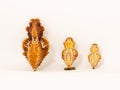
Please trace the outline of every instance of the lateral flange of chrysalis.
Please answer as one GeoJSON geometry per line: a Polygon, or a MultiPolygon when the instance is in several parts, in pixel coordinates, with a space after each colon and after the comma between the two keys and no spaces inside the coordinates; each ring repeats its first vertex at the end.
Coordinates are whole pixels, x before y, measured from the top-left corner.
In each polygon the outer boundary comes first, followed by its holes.
{"type": "Polygon", "coordinates": [[[75,43],[71,37],[68,37],[64,43],[64,50],[62,52],[62,58],[67,66],[67,67],[63,69],[65,70],[75,70],[75,67],[71,67],[76,58],[77,58],[78,54],[77,50],[75,48],[75,43]]]}
{"type": "Polygon", "coordinates": [[[25,56],[35,72],[37,69],[40,65],[44,59],[45,57],[48,53],[49,47],[49,43],[47,39],[43,38],[44,27],[42,26],[39,19],[31,19],[31,20],[28,27],[27,26],[26,30],[28,33],[28,38],[25,39],[22,44],[22,47],[24,51],[23,54],[25,56]]]}
{"type": "Polygon", "coordinates": [[[89,60],[88,60],[90,63],[93,69],[95,69],[97,65],[100,61],[101,59],[101,55],[99,53],[99,48],[97,44],[92,44],[92,48],[91,46],[90,51],[91,52],[88,57],[89,60]]]}

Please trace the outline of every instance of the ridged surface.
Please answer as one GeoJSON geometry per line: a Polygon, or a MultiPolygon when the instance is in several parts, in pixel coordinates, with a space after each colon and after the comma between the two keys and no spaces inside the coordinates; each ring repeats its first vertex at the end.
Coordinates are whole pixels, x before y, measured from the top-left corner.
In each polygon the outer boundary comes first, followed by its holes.
{"type": "Polygon", "coordinates": [[[23,54],[25,56],[32,67],[34,71],[38,68],[44,59],[47,54],[48,54],[49,46],[49,42],[47,41],[48,40],[42,37],[43,35],[43,33],[44,29],[42,25],[41,27],[41,24],[39,20],[40,19],[32,19],[29,25],[31,25],[26,28],[26,29],[28,33],[28,38],[23,41],[23,43],[22,47],[24,51],[23,54]]]}
{"type": "Polygon", "coordinates": [[[75,44],[72,38],[67,38],[64,44],[65,49],[63,50],[62,54],[62,58],[67,66],[67,68],[71,68],[71,66],[76,58],[77,58],[78,54],[77,50],[74,48],[75,44]]]}
{"type": "Polygon", "coordinates": [[[40,44],[36,41],[36,42],[31,43],[29,47],[28,45],[28,50],[27,57],[29,62],[34,70],[36,70],[43,60],[43,59],[45,56],[44,52],[43,54],[44,51],[42,49],[40,44]]]}
{"type": "Polygon", "coordinates": [[[93,69],[95,69],[97,65],[101,59],[101,55],[99,53],[99,49],[97,44],[93,44],[90,50],[91,50],[91,52],[88,57],[90,63],[93,69]]]}

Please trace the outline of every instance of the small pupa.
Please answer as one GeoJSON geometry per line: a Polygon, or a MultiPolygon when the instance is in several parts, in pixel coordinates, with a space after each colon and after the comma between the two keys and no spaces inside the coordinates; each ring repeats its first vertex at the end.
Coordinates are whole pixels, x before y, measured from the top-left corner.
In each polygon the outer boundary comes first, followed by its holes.
{"type": "Polygon", "coordinates": [[[75,48],[75,43],[71,37],[68,37],[64,43],[64,50],[62,52],[62,58],[67,66],[67,67],[63,69],[65,70],[74,70],[75,68],[76,67],[71,67],[76,58],[77,58],[78,54],[77,50],[75,48]]]}
{"type": "Polygon", "coordinates": [[[91,46],[90,51],[91,52],[88,57],[90,63],[93,69],[95,69],[97,65],[100,61],[101,59],[101,55],[99,53],[99,48],[97,44],[92,44],[92,48],[91,46]]]}

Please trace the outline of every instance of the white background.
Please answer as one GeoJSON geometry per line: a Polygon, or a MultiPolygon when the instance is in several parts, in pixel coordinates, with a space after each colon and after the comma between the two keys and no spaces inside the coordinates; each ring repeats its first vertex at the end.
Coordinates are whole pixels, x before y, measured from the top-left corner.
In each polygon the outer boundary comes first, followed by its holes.
{"type": "Polygon", "coordinates": [[[120,1],[118,0],[0,0],[0,90],[89,90],[120,90],[120,1]],[[25,29],[29,22],[31,18],[40,18],[42,24],[45,28],[44,36],[49,40],[51,48],[49,52],[50,52],[36,72],[33,72],[31,67],[25,58],[22,54],[23,51],[21,47],[23,40],[27,37],[27,33],[25,29]],[[61,52],[63,49],[63,43],[67,37],[70,37],[71,35],[76,43],[76,47],[79,52],[79,56],[76,60],[73,65],[77,69],[74,71],[64,71],[65,64],[61,58],[61,52]],[[102,61],[99,64],[95,70],[92,70],[87,58],[92,43],[98,43],[102,57],[102,61]]]}

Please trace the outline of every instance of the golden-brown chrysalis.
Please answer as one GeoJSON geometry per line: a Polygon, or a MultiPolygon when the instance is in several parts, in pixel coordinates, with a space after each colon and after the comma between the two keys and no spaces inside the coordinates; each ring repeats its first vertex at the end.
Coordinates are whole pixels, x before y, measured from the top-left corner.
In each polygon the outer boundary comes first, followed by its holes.
{"type": "Polygon", "coordinates": [[[48,53],[49,47],[49,43],[47,39],[43,38],[44,27],[42,26],[39,20],[40,19],[31,19],[31,20],[28,27],[27,26],[26,30],[28,33],[28,38],[26,38],[23,42],[22,47],[24,51],[23,54],[25,56],[32,67],[35,72],[36,70],[40,65],[44,59],[45,57],[48,53]]]}
{"type": "Polygon", "coordinates": [[[101,55],[99,53],[99,48],[97,44],[92,44],[92,48],[91,46],[90,51],[91,52],[88,57],[90,63],[93,69],[95,69],[97,65],[101,59],[101,55]]]}
{"type": "Polygon", "coordinates": [[[67,66],[68,67],[63,69],[68,70],[74,70],[75,68],[76,67],[71,67],[71,66],[77,57],[78,55],[77,49],[76,51],[75,47],[75,43],[71,37],[68,37],[64,43],[64,50],[62,52],[62,58],[67,66]]]}

